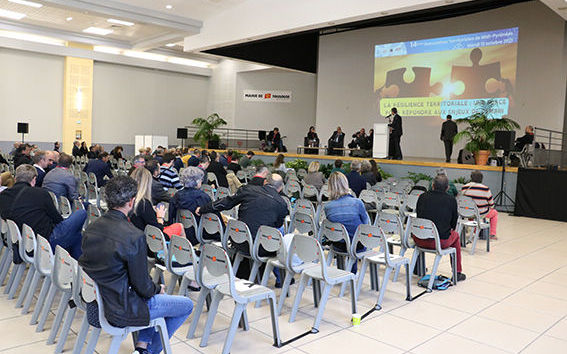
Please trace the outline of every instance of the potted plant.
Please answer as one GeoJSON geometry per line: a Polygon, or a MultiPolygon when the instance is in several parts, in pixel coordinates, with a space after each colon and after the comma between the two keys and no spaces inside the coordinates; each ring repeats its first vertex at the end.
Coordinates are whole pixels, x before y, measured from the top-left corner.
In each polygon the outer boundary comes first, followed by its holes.
{"type": "Polygon", "coordinates": [[[463,139],[467,140],[465,148],[474,154],[476,165],[486,165],[490,154],[495,152],[494,143],[495,132],[501,130],[513,130],[520,127],[518,123],[508,118],[503,118],[497,119],[493,118],[492,114],[496,101],[492,99],[486,100],[479,100],[475,103],[477,107],[475,113],[465,118],[455,120],[457,124],[467,124],[468,126],[454,137],[453,143],[455,144],[463,139]]]}
{"type": "Polygon", "coordinates": [[[221,118],[219,116],[217,113],[213,113],[206,118],[195,118],[191,123],[196,126],[197,130],[194,136],[194,140],[199,143],[203,148],[207,147],[213,149],[218,148],[220,139],[220,136],[214,133],[214,129],[227,124],[227,122],[221,118]]]}

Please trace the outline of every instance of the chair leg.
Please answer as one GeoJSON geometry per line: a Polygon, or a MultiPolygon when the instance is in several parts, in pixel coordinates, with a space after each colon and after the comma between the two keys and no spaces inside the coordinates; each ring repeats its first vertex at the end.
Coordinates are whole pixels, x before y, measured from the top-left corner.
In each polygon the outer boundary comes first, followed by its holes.
{"type": "Polygon", "coordinates": [[[251,282],[256,283],[256,279],[258,274],[261,263],[256,261],[254,261],[251,270],[250,275],[248,280],[251,282]]]}
{"type": "MultiPolygon", "coordinates": [[[[200,343],[200,347],[207,347],[208,338],[212,329],[213,324],[217,313],[218,307],[220,302],[223,297],[223,294],[217,291],[214,291],[213,299],[211,305],[204,330],[202,338],[200,343]]],[[[240,321],[240,316],[236,319],[240,321]]]]}
{"type": "Polygon", "coordinates": [[[411,261],[410,268],[410,277],[412,273],[413,274],[417,261],[419,257],[418,258],[420,251],[416,248],[414,248],[414,250],[411,261]]]}
{"type": "Polygon", "coordinates": [[[198,297],[197,304],[194,308],[193,316],[188,333],[186,337],[188,339],[192,339],[194,336],[194,334],[205,304],[205,300],[210,290],[202,287],[198,297]]]}
{"type": "Polygon", "coordinates": [[[479,226],[475,228],[473,235],[473,243],[470,251],[470,255],[474,255],[475,250],[477,242],[479,238],[480,230],[480,226],[479,226]]]}
{"type": "Polygon", "coordinates": [[[123,340],[123,338],[124,337],[116,335],[118,336],[112,336],[112,339],[109,350],[108,349],[108,354],[117,354],[119,350],[121,344],[123,340]]]}
{"type": "Polygon", "coordinates": [[[183,276],[181,282],[179,289],[178,295],[181,296],[187,296],[187,289],[189,280],[187,277],[183,276]]]}
{"type": "Polygon", "coordinates": [[[356,290],[356,296],[358,297],[360,293],[363,281],[364,281],[365,274],[367,266],[368,265],[367,262],[366,258],[363,258],[358,274],[358,278],[356,290]]]}
{"type": "Polygon", "coordinates": [[[238,323],[242,314],[244,310],[245,305],[241,304],[237,304],[234,308],[234,312],[232,314],[232,319],[230,322],[230,327],[228,328],[228,332],[224,341],[224,345],[222,349],[222,354],[226,354],[230,353],[230,348],[234,339],[234,335],[235,335],[238,328],[238,323]]]}
{"type": "Polygon", "coordinates": [[[69,308],[69,309],[65,318],[59,339],[58,340],[57,345],[55,351],[56,354],[62,352],[64,348],[65,343],[68,337],[69,332],[77,309],[76,307],[72,308],[69,308]]]}
{"type": "Polygon", "coordinates": [[[28,270],[22,287],[16,303],[16,308],[19,308],[23,306],[24,299],[25,299],[27,294],[29,291],[31,282],[35,273],[35,268],[32,264],[28,270]]]}
{"type": "Polygon", "coordinates": [[[314,303],[314,307],[317,308],[319,305],[320,298],[321,296],[321,290],[320,281],[316,279],[312,279],[312,290],[314,303]]]}
{"type": "MultiPolygon", "coordinates": [[[[16,266],[18,267],[13,270],[13,273],[15,269],[15,275],[12,281],[10,289],[9,288],[8,299],[10,300],[14,298],[17,290],[19,287],[21,280],[26,269],[26,265],[27,264],[23,263],[16,266]]],[[[24,291],[24,289],[21,290],[24,291]]]]}
{"type": "Polygon", "coordinates": [[[281,313],[281,311],[286,298],[289,292],[290,285],[293,278],[293,273],[291,272],[286,272],[285,278],[282,286],[282,290],[280,296],[277,306],[277,311],[278,317],[281,313]]]}
{"type": "Polygon", "coordinates": [[[325,309],[326,303],[328,300],[329,296],[332,286],[326,283],[323,284],[325,284],[321,297],[318,311],[313,325],[313,329],[317,332],[325,309]]]}
{"type": "Polygon", "coordinates": [[[5,250],[0,261],[0,265],[1,269],[0,274],[0,285],[1,287],[4,282],[6,277],[11,266],[11,253],[8,249],[6,250],[5,250]]]}
{"type": "Polygon", "coordinates": [[[279,327],[278,318],[279,314],[276,309],[276,301],[275,294],[271,294],[269,298],[269,302],[271,318],[272,326],[273,333],[274,345],[275,346],[279,348],[281,345],[281,340],[279,331],[279,327]]]}
{"type": "Polygon", "coordinates": [[[76,341],[73,350],[73,354],[80,354],[84,345],[85,340],[88,333],[89,325],[86,313],[85,313],[81,323],[81,326],[79,331],[77,335],[76,341]]]}
{"type": "Polygon", "coordinates": [[[93,354],[99,338],[101,332],[101,328],[97,328],[93,327],[90,338],[89,338],[85,352],[85,354],[93,354]]]}
{"type": "Polygon", "coordinates": [[[380,289],[377,305],[381,307],[381,306],[385,292],[389,279],[389,277],[393,268],[386,266],[385,272],[384,275],[380,289]]]}
{"type": "Polygon", "coordinates": [[[23,305],[22,314],[27,314],[31,305],[35,292],[36,292],[39,281],[42,276],[41,275],[38,271],[35,271],[30,285],[25,298],[23,305]]]}
{"type": "Polygon", "coordinates": [[[46,301],[43,306],[41,316],[38,325],[36,329],[36,332],[42,332],[44,328],[46,321],[51,309],[54,299],[55,295],[59,292],[58,291],[52,282],[46,301]]]}
{"type": "MultiPolygon", "coordinates": [[[[397,266],[395,272],[393,279],[394,282],[397,282],[399,274],[401,267],[402,266],[397,266]]],[[[401,247],[399,255],[402,257],[404,256],[407,249],[403,247],[401,247]]]]}
{"type": "Polygon", "coordinates": [[[456,285],[458,280],[457,277],[457,265],[456,254],[456,250],[455,253],[450,254],[451,260],[453,280],[453,284],[456,285]]]}
{"type": "MultiPolygon", "coordinates": [[[[12,285],[18,269],[18,265],[14,264],[14,265],[10,274],[3,293],[6,294],[8,294],[12,285]]],[[[10,267],[13,263],[12,260],[11,262],[10,260],[10,267]]]]}
{"type": "Polygon", "coordinates": [[[61,298],[56,315],[55,319],[52,326],[47,342],[48,345],[53,344],[55,340],[63,319],[68,306],[68,303],[71,297],[71,292],[64,292],[61,297],[61,298]]]}
{"type": "Polygon", "coordinates": [[[42,285],[35,308],[30,321],[30,325],[34,325],[37,324],[40,315],[44,305],[47,300],[47,294],[51,287],[51,279],[49,276],[45,277],[44,277],[42,285]]]}
{"type": "Polygon", "coordinates": [[[289,323],[293,323],[295,320],[296,315],[299,307],[306,284],[307,280],[307,277],[303,272],[300,277],[297,291],[291,311],[289,319],[289,323]]]}
{"type": "Polygon", "coordinates": [[[435,279],[438,267],[441,257],[440,255],[436,255],[434,262],[434,263],[430,277],[428,284],[428,288],[427,286],[428,291],[432,291],[432,287],[435,279]]]}
{"type": "Polygon", "coordinates": [[[241,254],[239,253],[237,253],[234,259],[233,266],[233,273],[236,275],[240,264],[243,258],[241,254]]]}
{"type": "Polygon", "coordinates": [[[169,283],[166,288],[166,294],[171,295],[172,295],[176,285],[179,278],[179,276],[175,274],[171,274],[170,282],[169,283]]]}
{"type": "Polygon", "coordinates": [[[355,289],[355,279],[354,277],[348,282],[350,282],[351,292],[351,306],[352,314],[358,313],[357,312],[357,300],[358,296],[355,289]]]}
{"type": "Polygon", "coordinates": [[[405,264],[406,276],[406,295],[407,295],[406,299],[407,301],[411,301],[413,300],[411,292],[411,274],[409,268],[410,268],[409,263],[407,263],[405,264]]]}
{"type": "MultiPolygon", "coordinates": [[[[269,278],[270,275],[274,267],[273,266],[273,265],[268,262],[265,267],[260,284],[263,286],[267,286],[267,285],[269,278]]],[[[255,304],[255,308],[259,308],[261,304],[262,300],[258,300],[255,304]]]]}
{"type": "Polygon", "coordinates": [[[172,351],[170,343],[169,336],[165,320],[162,320],[164,321],[157,326],[158,333],[159,331],[161,342],[162,340],[162,345],[164,354],[172,354],[172,351]]]}
{"type": "MultiPolygon", "coordinates": [[[[350,272],[354,263],[351,259],[350,257],[347,257],[346,263],[345,270],[350,272]]],[[[346,289],[346,282],[342,284],[340,290],[339,297],[343,297],[346,289]]]]}

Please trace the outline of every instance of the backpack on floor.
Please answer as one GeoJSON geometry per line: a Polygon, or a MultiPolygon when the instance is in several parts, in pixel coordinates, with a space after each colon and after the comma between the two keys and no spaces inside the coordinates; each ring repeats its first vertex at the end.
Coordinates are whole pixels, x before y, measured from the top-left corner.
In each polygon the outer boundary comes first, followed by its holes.
{"type": "MultiPolygon", "coordinates": [[[[433,283],[432,288],[434,290],[445,290],[452,285],[451,279],[445,276],[441,275],[437,275],[433,283]]],[[[428,274],[424,276],[418,281],[418,286],[425,288],[427,288],[430,278],[430,274],[428,274]]]]}

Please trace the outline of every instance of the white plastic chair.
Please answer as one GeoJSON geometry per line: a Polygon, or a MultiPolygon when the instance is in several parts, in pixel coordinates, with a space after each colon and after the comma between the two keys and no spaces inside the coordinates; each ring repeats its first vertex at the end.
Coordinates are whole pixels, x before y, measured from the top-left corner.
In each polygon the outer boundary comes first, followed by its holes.
{"type": "Polygon", "coordinates": [[[316,237],[318,233],[316,224],[315,224],[314,219],[310,214],[304,213],[300,211],[297,211],[292,214],[290,226],[287,233],[310,235],[308,236],[316,237]]]}
{"type": "MultiPolygon", "coordinates": [[[[457,196],[457,202],[459,218],[457,225],[457,232],[460,236],[462,245],[466,247],[467,239],[467,231],[471,229],[472,246],[469,253],[473,256],[475,251],[477,242],[480,236],[481,231],[489,230],[490,224],[485,222],[481,217],[477,205],[472,198],[465,196],[457,196]]],[[[487,234],[487,252],[490,252],[490,238],[487,234]]]]}
{"type": "MultiPolygon", "coordinates": [[[[221,240],[222,245],[224,250],[234,255],[233,266],[234,275],[236,276],[240,263],[245,259],[252,260],[253,249],[254,243],[249,228],[244,222],[234,219],[229,219],[225,232],[221,240]],[[248,247],[248,253],[243,252],[235,248],[235,244],[244,244],[246,243],[248,247]]],[[[248,280],[253,282],[258,273],[259,267],[253,264],[248,280]]]]}
{"type": "Polygon", "coordinates": [[[30,285],[36,271],[34,259],[36,246],[36,240],[34,231],[28,225],[24,224],[22,226],[22,236],[21,234],[22,242],[19,248],[20,256],[29,267],[23,284],[19,295],[16,304],[16,308],[22,307],[27,293],[30,289],[30,285]]]}
{"type": "Polygon", "coordinates": [[[36,251],[34,255],[35,267],[36,271],[25,300],[22,313],[26,313],[28,312],[34,297],[35,290],[40,281],[42,282],[41,290],[37,298],[38,299],[36,304],[30,321],[30,325],[36,325],[46,300],[48,292],[51,286],[51,276],[53,267],[54,257],[53,252],[49,243],[45,238],[40,235],[37,235],[36,240],[36,251]]]}
{"type": "Polygon", "coordinates": [[[166,262],[168,258],[166,240],[165,236],[159,228],[151,225],[146,225],[144,231],[148,248],[154,255],[154,257],[148,256],[148,265],[151,267],[149,271],[154,270],[154,273],[151,279],[156,283],[163,278],[164,273],[166,270],[166,262]]]}
{"type": "Polygon", "coordinates": [[[73,210],[70,201],[64,196],[60,196],[59,201],[59,209],[62,217],[66,219],[70,216],[73,210]]]}
{"type": "Polygon", "coordinates": [[[207,184],[202,184],[200,189],[204,192],[214,201],[215,199],[215,194],[213,189],[212,186],[211,186],[207,184]]]}
{"type": "MultiPolygon", "coordinates": [[[[319,230],[318,242],[319,241],[321,245],[325,239],[326,240],[334,243],[343,242],[345,243],[345,248],[347,251],[343,252],[336,250],[335,247],[330,246],[327,258],[327,265],[331,265],[334,257],[336,261],[337,268],[348,271],[350,271],[356,260],[356,259],[351,252],[351,245],[350,238],[346,229],[343,224],[332,222],[326,219],[324,219],[319,230]]],[[[346,286],[346,283],[343,283],[338,297],[343,297],[346,286]]]]}
{"type": "Polygon", "coordinates": [[[199,232],[199,227],[197,223],[196,219],[192,212],[189,210],[183,209],[179,209],[177,213],[176,222],[178,222],[182,224],[184,228],[185,229],[189,229],[193,228],[194,229],[195,237],[199,242],[200,244],[202,241],[199,232]]]}
{"type": "MultiPolygon", "coordinates": [[[[195,273],[196,259],[195,252],[192,245],[185,237],[175,236],[170,239],[168,247],[167,260],[166,266],[171,276],[170,280],[166,288],[166,293],[171,295],[172,294],[176,284],[179,279],[184,279],[185,274],[189,272],[190,280],[195,280],[195,273]]],[[[180,286],[180,294],[184,292],[184,288],[180,286]]]]}
{"type": "MultiPolygon", "coordinates": [[[[21,257],[23,248],[22,245],[22,239],[20,231],[18,227],[15,222],[11,220],[7,220],[8,227],[10,238],[10,246],[12,249],[12,256],[15,248],[18,252],[19,257],[22,258],[21,263],[17,264],[14,263],[8,282],[4,290],[4,294],[8,294],[8,299],[13,299],[17,290],[19,287],[21,280],[26,269],[26,264],[22,257],[21,257]]],[[[11,261],[13,262],[13,258],[11,261]]]]}
{"type": "Polygon", "coordinates": [[[199,240],[201,244],[206,243],[217,242],[222,238],[223,232],[223,225],[220,217],[213,213],[207,213],[201,216],[199,226],[199,234],[201,239],[199,240]],[[217,235],[218,233],[218,238],[213,235],[217,235]]]}
{"type": "MultiPolygon", "coordinates": [[[[388,245],[392,254],[393,245],[400,247],[399,256],[404,256],[408,248],[413,248],[413,244],[411,245],[406,231],[398,215],[383,212],[378,214],[374,223],[374,226],[380,227],[386,236],[388,245]]],[[[398,266],[394,275],[393,281],[397,281],[400,269],[398,266]]]]}

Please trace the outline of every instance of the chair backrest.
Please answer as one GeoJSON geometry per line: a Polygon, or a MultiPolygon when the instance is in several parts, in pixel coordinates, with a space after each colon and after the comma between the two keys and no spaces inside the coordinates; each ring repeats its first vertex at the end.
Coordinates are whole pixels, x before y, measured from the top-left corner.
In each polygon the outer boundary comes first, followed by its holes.
{"type": "Polygon", "coordinates": [[[299,193],[299,194],[301,198],[301,186],[299,182],[295,180],[291,179],[285,184],[284,191],[284,193],[289,196],[291,196],[295,193],[299,193]]]}
{"type": "Polygon", "coordinates": [[[286,172],[286,179],[293,179],[298,180],[298,176],[296,172],[293,168],[289,168],[286,172]]]}
{"type": "Polygon", "coordinates": [[[389,191],[390,187],[390,185],[386,182],[377,182],[371,189],[376,192],[378,192],[385,193],[389,191]]]}
{"type": "Polygon", "coordinates": [[[293,238],[290,245],[289,251],[287,256],[286,265],[289,270],[292,266],[292,259],[296,256],[303,264],[307,266],[313,263],[318,262],[321,268],[324,281],[327,281],[327,266],[324,258],[324,254],[321,245],[315,238],[302,235],[294,234],[293,238]]]}
{"type": "Polygon", "coordinates": [[[156,227],[151,225],[147,225],[144,231],[146,238],[146,242],[148,247],[151,252],[156,253],[163,251],[164,253],[164,259],[167,259],[167,254],[166,239],[163,233],[160,229],[156,227]]]}
{"type": "Polygon", "coordinates": [[[196,255],[195,251],[189,240],[184,237],[171,237],[168,250],[167,269],[171,272],[177,267],[185,267],[193,263],[193,268],[195,279],[197,279],[197,269],[198,259],[196,255]],[[174,262],[178,264],[179,265],[175,265],[174,262]]]}
{"type": "Polygon", "coordinates": [[[393,192],[389,192],[385,193],[384,198],[382,201],[382,205],[388,208],[399,209],[400,209],[401,205],[401,199],[399,195],[393,192]]]}
{"type": "Polygon", "coordinates": [[[57,210],[59,211],[59,203],[57,199],[57,197],[53,192],[48,190],[48,192],[53,202],[56,209],[57,210]]]}
{"type": "Polygon", "coordinates": [[[410,194],[406,196],[406,197],[404,205],[405,209],[411,211],[416,211],[417,202],[419,198],[419,195],[410,194]]]}
{"type": "Polygon", "coordinates": [[[408,224],[408,234],[420,239],[434,239],[436,247],[437,252],[441,251],[440,241],[437,228],[433,222],[429,220],[420,218],[410,218],[408,224]]]}
{"type": "Polygon", "coordinates": [[[105,316],[104,307],[104,303],[97,284],[93,280],[94,290],[94,294],[95,294],[98,307],[98,317],[102,330],[109,334],[113,336],[123,335],[129,332],[127,328],[120,328],[112,326],[108,321],[105,316]]]}
{"type": "Polygon", "coordinates": [[[303,188],[303,198],[307,199],[309,198],[313,198],[318,199],[319,193],[319,192],[315,186],[307,184],[305,184],[303,188]]]}
{"type": "Polygon", "coordinates": [[[258,261],[265,262],[268,257],[261,257],[259,254],[259,250],[260,246],[268,252],[277,252],[277,258],[285,265],[285,248],[283,242],[283,237],[281,233],[278,229],[264,225],[260,226],[257,232],[255,240],[252,254],[254,259],[258,261]]]}
{"type": "Polygon", "coordinates": [[[372,250],[376,248],[380,248],[383,253],[385,258],[386,264],[390,265],[390,255],[386,237],[382,229],[378,226],[373,226],[365,224],[358,225],[358,227],[353,238],[352,249],[351,253],[355,253],[356,244],[360,242],[368,250],[372,250]]]}
{"type": "Polygon", "coordinates": [[[171,198],[173,198],[173,196],[177,193],[177,189],[175,188],[168,188],[167,191],[168,196],[171,198]]]}
{"type": "Polygon", "coordinates": [[[98,206],[99,195],[97,186],[90,183],[88,183],[87,188],[87,199],[92,200],[96,200],[98,206]]]}
{"type": "Polygon", "coordinates": [[[79,285],[77,289],[77,296],[73,296],[75,303],[77,300],[85,306],[84,310],[86,310],[86,304],[91,303],[94,301],[97,301],[97,294],[98,290],[95,286],[95,282],[88,275],[80,266],[77,266],[77,284],[79,285]]]}
{"type": "Polygon", "coordinates": [[[360,194],[359,198],[364,204],[367,210],[370,209],[377,209],[379,206],[379,202],[376,194],[377,193],[372,190],[362,190],[360,194]]]}
{"type": "Polygon", "coordinates": [[[217,187],[216,195],[216,199],[219,199],[232,195],[229,189],[225,187],[217,187]]]}
{"type": "Polygon", "coordinates": [[[80,196],[84,199],[88,199],[88,192],[84,182],[82,181],[81,181],[78,186],[78,192],[80,196]]]}
{"type": "Polygon", "coordinates": [[[8,226],[9,240],[10,244],[14,245],[17,244],[21,244],[21,234],[19,229],[17,225],[14,221],[7,219],[9,220],[6,220],[8,226]]]}
{"type": "Polygon", "coordinates": [[[304,213],[300,211],[296,211],[293,215],[291,219],[290,232],[296,234],[303,234],[315,237],[317,234],[317,228],[314,221],[313,217],[311,215],[304,213]]]}
{"type": "Polygon", "coordinates": [[[350,239],[347,231],[344,225],[338,223],[332,222],[327,219],[324,219],[320,227],[318,240],[321,244],[325,238],[326,239],[332,242],[337,242],[344,241],[346,244],[346,250],[350,249],[350,239]]]}
{"type": "Polygon", "coordinates": [[[430,183],[430,181],[426,180],[420,180],[414,185],[417,186],[424,187],[425,189],[429,189],[430,183]]]}
{"type": "Polygon", "coordinates": [[[215,200],[215,196],[213,188],[208,184],[202,184],[200,189],[208,195],[211,199],[211,200],[215,200]]]}
{"type": "Polygon", "coordinates": [[[65,249],[58,245],[57,244],[55,251],[53,268],[52,279],[53,283],[59,290],[66,291],[71,291],[71,283],[73,280],[75,273],[77,264],[76,262],[65,249]]]}
{"type": "Polygon", "coordinates": [[[239,220],[233,219],[229,219],[228,224],[227,222],[226,230],[222,238],[222,242],[223,248],[227,251],[235,245],[233,244],[242,244],[246,242],[248,243],[249,250],[249,254],[252,255],[253,253],[253,241],[250,230],[247,225],[243,222],[239,220]]]}
{"type": "Polygon", "coordinates": [[[187,229],[194,228],[195,235],[197,239],[200,243],[201,242],[200,237],[200,235],[198,235],[199,227],[198,225],[195,217],[191,211],[186,209],[179,209],[177,213],[177,215],[176,220],[183,225],[184,229],[187,229]]]}
{"type": "Polygon", "coordinates": [[[248,179],[248,177],[245,171],[241,170],[240,170],[236,172],[236,177],[243,183],[247,183],[248,179]]]}
{"type": "Polygon", "coordinates": [[[59,204],[60,206],[59,210],[60,210],[61,215],[65,218],[71,215],[72,211],[71,204],[69,200],[69,199],[64,196],[60,196],[59,204]]]}
{"type": "Polygon", "coordinates": [[[98,187],[97,185],[97,181],[96,176],[93,172],[89,172],[87,176],[87,180],[88,184],[93,186],[98,187]]]}
{"type": "Polygon", "coordinates": [[[8,237],[8,226],[5,220],[0,218],[0,235],[2,239],[1,240],[3,244],[3,246],[7,247],[9,244],[7,237],[8,237]]]}
{"type": "Polygon", "coordinates": [[[31,227],[26,224],[22,224],[22,244],[20,248],[20,256],[25,262],[30,264],[34,264],[34,252],[36,248],[36,240],[35,233],[31,227]]]}
{"type": "Polygon", "coordinates": [[[298,199],[295,201],[294,212],[294,213],[298,212],[302,212],[303,213],[308,214],[314,217],[315,215],[315,209],[311,201],[304,199],[298,199]]]}
{"type": "Polygon", "coordinates": [[[292,204],[291,206],[291,201],[286,197],[281,198],[284,200],[287,206],[288,210],[288,215],[292,216],[290,215],[293,213],[292,204]]]}
{"type": "Polygon", "coordinates": [[[458,213],[461,218],[473,218],[478,221],[480,218],[480,214],[477,206],[475,202],[472,198],[465,196],[457,196],[457,205],[458,213]]]}
{"type": "Polygon", "coordinates": [[[74,200],[73,203],[73,210],[76,211],[81,210],[85,210],[84,204],[79,200],[74,200]]]}
{"type": "Polygon", "coordinates": [[[323,184],[319,193],[319,199],[321,202],[326,201],[330,199],[330,197],[328,189],[328,184],[326,183],[324,184],[323,184]]]}
{"type": "Polygon", "coordinates": [[[208,184],[210,184],[214,183],[217,188],[219,187],[217,178],[215,174],[211,172],[207,172],[207,178],[208,184]]]}
{"type": "Polygon", "coordinates": [[[425,191],[421,189],[412,189],[409,195],[414,195],[418,196],[424,193],[425,193],[425,191]]]}
{"type": "Polygon", "coordinates": [[[206,237],[208,236],[218,234],[221,238],[223,234],[223,229],[222,222],[216,214],[212,213],[207,213],[202,215],[200,220],[199,229],[199,233],[201,238],[200,242],[213,242],[212,237],[206,237]]]}
{"type": "Polygon", "coordinates": [[[41,275],[46,276],[50,276],[52,269],[54,261],[54,257],[52,249],[49,241],[40,235],[37,235],[36,240],[36,248],[34,254],[34,262],[35,268],[41,275]]]}
{"type": "Polygon", "coordinates": [[[102,214],[100,210],[96,205],[92,204],[90,204],[88,208],[89,210],[88,209],[89,216],[88,214],[89,224],[93,222],[103,215],[102,214]]]}
{"type": "Polygon", "coordinates": [[[201,254],[199,260],[199,268],[198,275],[202,286],[213,290],[218,284],[225,283],[230,280],[230,278],[234,279],[234,277],[230,260],[225,250],[214,244],[203,244],[201,248],[201,254]]]}
{"type": "Polygon", "coordinates": [[[406,235],[403,224],[398,215],[390,213],[382,212],[378,212],[374,225],[380,227],[385,234],[395,235],[399,235],[402,244],[405,248],[409,248],[407,242],[406,235]]]}

